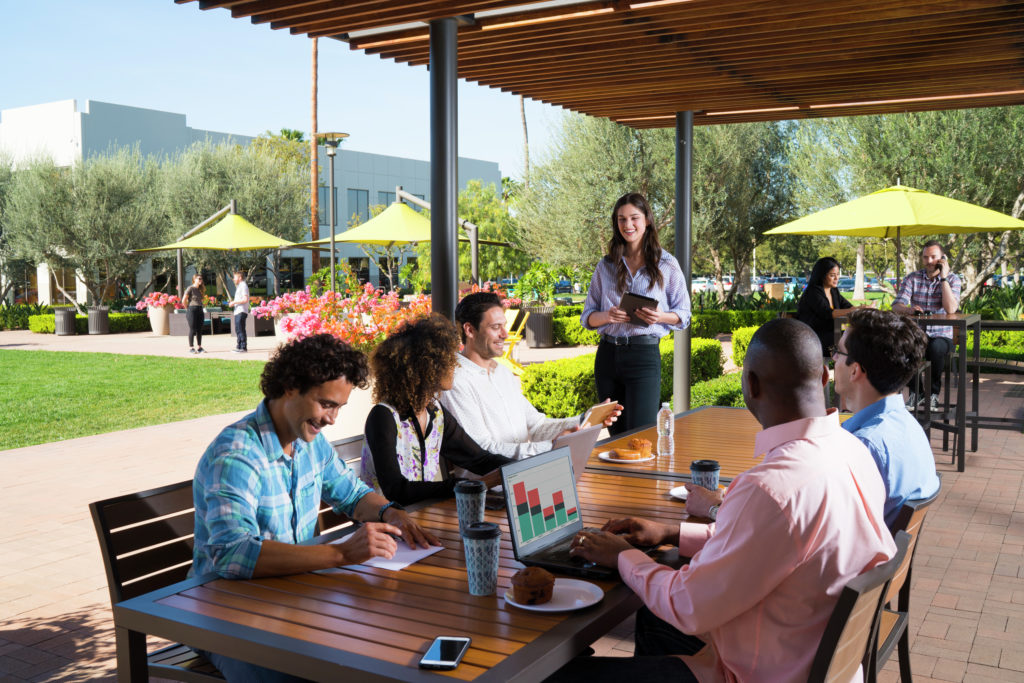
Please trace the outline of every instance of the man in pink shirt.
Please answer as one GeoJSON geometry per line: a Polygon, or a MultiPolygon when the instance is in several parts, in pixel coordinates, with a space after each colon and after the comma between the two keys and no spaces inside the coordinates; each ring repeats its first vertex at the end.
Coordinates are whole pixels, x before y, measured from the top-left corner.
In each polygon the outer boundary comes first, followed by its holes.
{"type": "MultiPolygon", "coordinates": [[[[580,657],[555,674],[554,680],[620,680],[627,675],[647,681],[806,681],[817,647],[840,591],[849,580],[895,555],[895,545],[883,520],[884,485],[875,463],[861,441],[841,428],[836,411],[826,411],[822,393],[829,374],[822,364],[820,344],[811,328],[793,319],[778,319],[763,325],[752,338],[743,368],[744,402],[765,429],[756,436],[753,467],[734,479],[712,525],[683,522],[677,527],[635,518],[608,521],[603,532],[581,532],[572,553],[606,566],[614,566],[654,615],[676,629],[685,648],[685,634],[699,634],[706,645],[692,657],[683,648],[655,653],[647,641],[634,659],[580,657]],[[692,559],[678,571],[657,563],[631,546],[678,542],[680,554],[692,559]]],[[[646,636],[638,619],[638,647],[646,636]]]]}

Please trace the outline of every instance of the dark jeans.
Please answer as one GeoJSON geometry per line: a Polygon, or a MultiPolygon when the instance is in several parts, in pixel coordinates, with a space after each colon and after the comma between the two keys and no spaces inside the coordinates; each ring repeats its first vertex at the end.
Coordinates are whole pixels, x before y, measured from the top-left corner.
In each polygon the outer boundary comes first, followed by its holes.
{"type": "MultiPolygon", "coordinates": [[[[930,337],[925,352],[925,358],[931,363],[931,393],[937,396],[940,392],[943,374],[946,362],[946,357],[953,349],[952,340],[944,337],[930,337]]],[[[918,376],[916,372],[908,386],[915,392],[919,394],[924,390],[919,386],[918,376]]]]}
{"type": "Polygon", "coordinates": [[[196,649],[198,653],[206,657],[221,673],[229,683],[305,683],[306,679],[301,678],[214,653],[196,649]]]}
{"type": "Polygon", "coordinates": [[[617,346],[603,340],[598,347],[595,363],[595,379],[598,401],[609,399],[617,400],[624,408],[618,420],[609,427],[609,434],[615,435],[644,426],[654,424],[660,404],[661,372],[661,362],[658,344],[617,346]]]}
{"type": "Polygon", "coordinates": [[[189,327],[189,346],[193,348],[193,339],[201,349],[202,346],[202,334],[204,323],[204,308],[200,306],[189,306],[187,310],[186,316],[189,327]]]}
{"type": "Polygon", "coordinates": [[[635,656],[631,658],[578,656],[546,680],[550,683],[590,683],[602,681],[622,681],[633,680],[647,682],[670,681],[676,683],[692,683],[698,680],[683,661],[672,655],[693,655],[704,646],[703,640],[684,634],[643,607],[637,612],[635,636],[635,656]]]}
{"type": "Polygon", "coordinates": [[[242,350],[247,350],[247,342],[246,321],[249,314],[246,312],[242,312],[234,314],[234,321],[237,341],[236,344],[236,348],[242,350]]]}

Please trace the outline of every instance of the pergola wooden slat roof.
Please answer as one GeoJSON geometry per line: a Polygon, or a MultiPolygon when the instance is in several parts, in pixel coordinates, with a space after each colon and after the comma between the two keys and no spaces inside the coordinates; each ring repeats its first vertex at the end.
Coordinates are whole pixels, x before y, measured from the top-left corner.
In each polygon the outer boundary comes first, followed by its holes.
{"type": "Polygon", "coordinates": [[[349,41],[353,48],[415,66],[429,63],[428,26],[422,22],[453,16],[463,17],[458,34],[458,77],[634,127],[673,127],[677,111],[694,111],[694,124],[704,124],[1024,104],[1024,0],[921,0],[917,1],[839,0],[800,3],[781,0],[601,0],[555,4],[505,0],[200,0],[201,9],[228,8],[233,16],[311,36],[327,36],[349,41]]]}

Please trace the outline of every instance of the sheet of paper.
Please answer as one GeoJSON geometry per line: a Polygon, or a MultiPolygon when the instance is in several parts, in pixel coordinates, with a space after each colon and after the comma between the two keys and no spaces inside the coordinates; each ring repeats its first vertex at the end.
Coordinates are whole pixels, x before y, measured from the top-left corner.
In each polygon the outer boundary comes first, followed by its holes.
{"type": "MultiPolygon", "coordinates": [[[[378,557],[373,558],[361,564],[393,571],[398,571],[422,559],[443,550],[443,546],[431,546],[425,549],[421,548],[411,549],[403,539],[397,539],[398,550],[393,558],[389,559],[378,557]]],[[[342,538],[333,543],[344,543],[352,538],[352,533],[342,538]]],[[[334,570],[328,570],[321,570],[326,574],[334,570]]]]}

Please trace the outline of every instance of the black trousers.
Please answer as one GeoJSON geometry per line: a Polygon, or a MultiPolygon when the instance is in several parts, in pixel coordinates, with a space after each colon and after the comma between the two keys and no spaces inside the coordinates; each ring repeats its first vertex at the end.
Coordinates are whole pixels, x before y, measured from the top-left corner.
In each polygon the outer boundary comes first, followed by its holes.
{"type": "Polygon", "coordinates": [[[189,346],[193,347],[193,339],[201,349],[202,345],[202,333],[205,319],[203,306],[189,306],[187,310],[186,316],[189,327],[189,346]]]}
{"type": "Polygon", "coordinates": [[[613,436],[633,429],[655,423],[660,404],[661,382],[661,360],[658,344],[632,345],[617,346],[602,340],[598,347],[595,363],[595,379],[598,401],[614,399],[623,406],[622,416],[608,429],[613,436]]]}
{"type": "MultiPolygon", "coordinates": [[[[953,349],[952,340],[944,337],[930,337],[925,352],[925,357],[931,364],[931,393],[937,396],[940,392],[942,379],[946,361],[946,357],[953,349]]],[[[917,373],[908,386],[919,395],[923,390],[919,385],[917,373]]]]}
{"type": "Polygon", "coordinates": [[[242,350],[247,350],[247,339],[246,322],[249,314],[246,312],[243,312],[234,314],[234,320],[236,335],[236,348],[242,350]]]}

